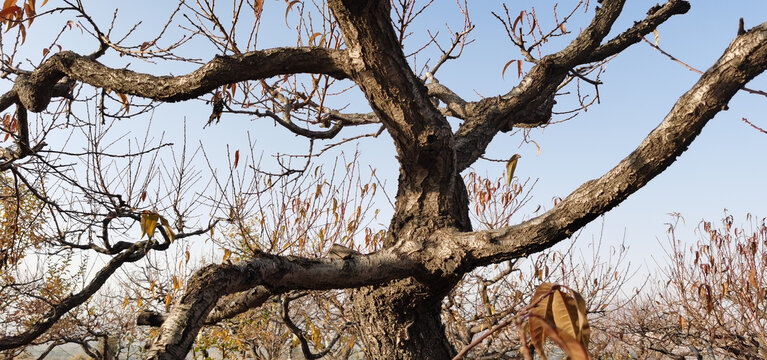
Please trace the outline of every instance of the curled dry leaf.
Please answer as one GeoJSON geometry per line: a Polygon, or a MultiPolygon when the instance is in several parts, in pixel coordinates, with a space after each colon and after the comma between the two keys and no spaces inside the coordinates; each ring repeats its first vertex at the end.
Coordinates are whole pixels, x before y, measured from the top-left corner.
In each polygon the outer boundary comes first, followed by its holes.
{"type": "Polygon", "coordinates": [[[585,301],[580,294],[573,290],[565,290],[557,285],[549,283],[543,283],[536,290],[533,296],[529,313],[528,324],[532,344],[541,357],[545,360],[544,343],[547,338],[555,342],[572,359],[588,359],[587,349],[590,336],[590,328],[587,318],[585,301]]]}

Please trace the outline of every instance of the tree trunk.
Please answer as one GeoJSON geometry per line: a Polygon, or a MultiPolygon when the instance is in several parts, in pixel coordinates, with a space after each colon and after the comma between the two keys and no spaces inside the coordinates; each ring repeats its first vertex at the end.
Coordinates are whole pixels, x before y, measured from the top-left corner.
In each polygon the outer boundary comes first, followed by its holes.
{"type": "Polygon", "coordinates": [[[360,341],[364,347],[363,351],[366,359],[450,359],[457,353],[446,337],[444,327],[440,319],[442,299],[448,290],[454,285],[456,281],[439,281],[441,289],[434,288],[412,278],[392,282],[384,286],[363,288],[353,291],[354,317],[359,330],[360,341]]]}

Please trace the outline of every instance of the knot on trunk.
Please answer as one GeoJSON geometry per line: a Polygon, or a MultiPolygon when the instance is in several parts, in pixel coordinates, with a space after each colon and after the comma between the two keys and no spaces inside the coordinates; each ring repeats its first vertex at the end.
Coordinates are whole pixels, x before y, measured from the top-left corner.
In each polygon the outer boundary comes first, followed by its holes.
{"type": "Polygon", "coordinates": [[[37,113],[45,110],[50,102],[52,97],[71,97],[70,93],[74,85],[74,80],[66,77],[64,73],[59,70],[59,63],[68,63],[67,59],[72,57],[69,52],[64,52],[53,56],[44,63],[29,75],[19,75],[14,84],[13,90],[15,91],[21,105],[29,111],[37,113]]]}

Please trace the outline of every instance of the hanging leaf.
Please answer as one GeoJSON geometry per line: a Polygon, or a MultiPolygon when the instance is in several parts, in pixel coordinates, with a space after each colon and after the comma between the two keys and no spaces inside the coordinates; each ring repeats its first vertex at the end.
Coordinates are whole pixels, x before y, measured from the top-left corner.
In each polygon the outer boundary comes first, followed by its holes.
{"type": "Polygon", "coordinates": [[[508,161],[506,165],[506,184],[507,186],[511,184],[517,164],[518,160],[521,156],[518,154],[514,154],[508,161]]]}
{"type": "Polygon", "coordinates": [[[26,37],[26,29],[24,25],[20,23],[19,24],[19,30],[22,38],[21,43],[22,44],[24,44],[26,37]]]}
{"type": "Polygon", "coordinates": [[[34,5],[34,1],[30,1],[29,3],[25,3],[24,6],[24,10],[25,14],[27,17],[27,26],[31,26],[32,23],[36,14],[35,12],[34,5]]]}
{"type": "MultiPolygon", "coordinates": [[[[590,339],[590,326],[588,322],[587,315],[586,300],[577,292],[572,290],[572,293],[577,305],[578,321],[579,337],[577,338],[587,349],[590,339]]],[[[606,303],[602,309],[606,308],[606,303]]]]}
{"type": "Polygon", "coordinates": [[[126,95],[118,92],[117,94],[119,98],[126,113],[130,111],[129,110],[130,105],[128,99],[126,95]]]}
{"type": "MultiPolygon", "coordinates": [[[[16,14],[21,11],[23,11],[18,6],[12,5],[8,7],[4,7],[0,12],[0,18],[7,21],[11,20],[14,16],[16,14]]],[[[14,26],[9,26],[8,29],[12,28],[14,26]]],[[[8,3],[8,1],[5,2],[8,3]]]]}
{"type": "Polygon", "coordinates": [[[521,65],[521,61],[522,60],[512,60],[508,62],[507,62],[503,68],[502,71],[502,78],[504,78],[505,74],[505,72],[510,65],[515,62],[516,62],[520,63],[520,65],[518,65],[518,69],[521,65]]]}
{"type": "Polygon", "coordinates": [[[253,5],[254,13],[255,17],[257,21],[259,20],[263,10],[263,0],[255,0],[253,5]]]}
{"type": "Polygon", "coordinates": [[[164,218],[165,217],[159,216],[160,221],[163,226],[164,229],[167,236],[168,236],[169,240],[171,243],[175,241],[175,235],[168,221],[164,218]]]}
{"type": "Polygon", "coordinates": [[[528,326],[532,344],[541,357],[546,360],[543,346],[546,336],[544,332],[544,328],[547,318],[551,318],[551,307],[552,297],[548,296],[553,286],[551,283],[542,283],[534,292],[531,304],[535,304],[530,310],[531,316],[528,321],[528,326]]]}
{"type": "Polygon", "coordinates": [[[150,212],[145,210],[142,213],[140,222],[142,233],[141,235],[142,239],[145,233],[150,240],[152,238],[160,216],[158,214],[150,212]]]}
{"type": "Polygon", "coordinates": [[[236,169],[238,165],[239,161],[239,150],[237,150],[235,151],[234,160],[234,168],[236,169]]]}
{"type": "Polygon", "coordinates": [[[559,290],[552,292],[552,310],[554,322],[558,331],[566,333],[575,339],[580,331],[578,328],[578,316],[577,305],[574,298],[573,298],[559,290]]]}
{"type": "Polygon", "coordinates": [[[286,26],[288,23],[288,15],[294,5],[300,2],[300,0],[294,0],[289,2],[285,13],[285,20],[286,26]]]}
{"type": "Polygon", "coordinates": [[[222,262],[226,262],[230,257],[232,253],[231,250],[225,248],[223,257],[222,262]]]}
{"type": "Polygon", "coordinates": [[[659,33],[657,29],[655,29],[653,30],[654,38],[654,42],[655,46],[658,46],[659,44],[659,33]]]}

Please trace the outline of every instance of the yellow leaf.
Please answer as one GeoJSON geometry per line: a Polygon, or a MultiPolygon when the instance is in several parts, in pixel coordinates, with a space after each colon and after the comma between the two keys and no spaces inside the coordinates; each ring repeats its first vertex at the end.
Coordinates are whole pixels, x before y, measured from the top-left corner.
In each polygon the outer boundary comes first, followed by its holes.
{"type": "Polygon", "coordinates": [[[160,216],[159,215],[160,222],[161,222],[168,237],[171,243],[176,240],[175,239],[175,235],[172,230],[172,229],[169,224],[169,223],[164,217],[160,216]]]}
{"type": "Polygon", "coordinates": [[[223,257],[222,262],[226,262],[230,257],[232,253],[231,250],[225,248],[223,257]]]}
{"type": "Polygon", "coordinates": [[[157,224],[159,219],[159,215],[148,211],[144,211],[141,216],[141,220],[140,223],[142,232],[141,236],[142,238],[146,234],[150,240],[152,238],[157,224]]]}
{"type": "Polygon", "coordinates": [[[180,290],[181,286],[182,286],[181,282],[176,275],[172,276],[172,281],[173,289],[176,291],[180,290]]]}
{"type": "Polygon", "coordinates": [[[506,182],[507,186],[510,185],[517,165],[518,160],[521,156],[518,154],[514,154],[508,161],[506,165],[506,182]]]}

